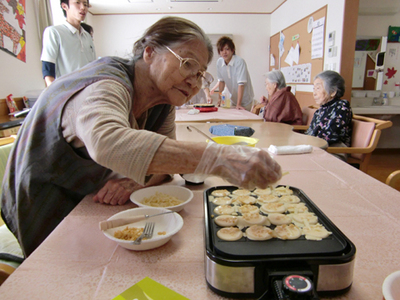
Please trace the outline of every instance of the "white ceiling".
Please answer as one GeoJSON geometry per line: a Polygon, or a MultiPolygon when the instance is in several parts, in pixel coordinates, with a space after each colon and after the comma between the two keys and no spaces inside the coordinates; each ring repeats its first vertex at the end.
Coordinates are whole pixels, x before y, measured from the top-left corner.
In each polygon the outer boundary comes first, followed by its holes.
{"type": "Polygon", "coordinates": [[[182,13],[271,13],[287,0],[194,0],[184,0],[187,2],[179,2],[183,0],[89,0],[90,6],[89,10],[91,14],[108,14],[159,13],[167,14],[182,13]]]}
{"type": "MultiPolygon", "coordinates": [[[[93,15],[104,14],[132,14],[159,13],[164,14],[187,13],[271,13],[287,0],[90,0],[91,6],[89,10],[93,15]]],[[[400,12],[400,0],[359,0],[360,4],[359,15],[392,15],[400,12]]]]}

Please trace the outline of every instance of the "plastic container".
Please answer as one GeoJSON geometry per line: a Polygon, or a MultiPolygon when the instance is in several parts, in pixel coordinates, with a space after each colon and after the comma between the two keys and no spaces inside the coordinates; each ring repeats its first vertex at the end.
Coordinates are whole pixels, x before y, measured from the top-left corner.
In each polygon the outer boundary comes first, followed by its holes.
{"type": "Polygon", "coordinates": [[[228,108],[230,108],[231,104],[230,100],[230,96],[229,91],[228,93],[226,89],[224,89],[223,93],[222,91],[221,100],[221,107],[228,108]]]}
{"type": "Polygon", "coordinates": [[[387,98],[387,93],[383,93],[383,96],[382,105],[388,105],[389,103],[388,96],[387,98]]]}
{"type": "Polygon", "coordinates": [[[400,96],[400,82],[396,82],[395,85],[395,93],[396,95],[394,96],[400,96]]]}

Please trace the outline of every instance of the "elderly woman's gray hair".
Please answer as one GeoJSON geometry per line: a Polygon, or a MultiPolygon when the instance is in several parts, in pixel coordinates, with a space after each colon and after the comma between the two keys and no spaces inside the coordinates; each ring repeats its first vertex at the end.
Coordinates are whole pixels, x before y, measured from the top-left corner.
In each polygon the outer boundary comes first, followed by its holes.
{"type": "Polygon", "coordinates": [[[212,62],[213,54],[213,49],[211,41],[201,28],[194,23],[186,19],[178,17],[172,17],[168,16],[162,18],[146,30],[142,37],[135,42],[133,50],[134,59],[139,59],[143,57],[144,49],[148,46],[164,51],[168,51],[165,46],[172,48],[190,41],[197,40],[203,41],[208,50],[208,63],[212,62]]]}
{"type": "Polygon", "coordinates": [[[335,96],[336,98],[340,98],[344,95],[345,91],[345,81],[343,77],[338,73],[334,71],[327,70],[322,72],[315,76],[314,80],[318,78],[319,78],[323,81],[325,90],[328,94],[329,95],[331,95],[336,92],[335,96]]]}
{"type": "Polygon", "coordinates": [[[281,89],[286,87],[286,83],[285,78],[283,74],[280,70],[275,70],[268,72],[266,75],[267,78],[270,83],[276,83],[277,85],[277,89],[281,89]]]}

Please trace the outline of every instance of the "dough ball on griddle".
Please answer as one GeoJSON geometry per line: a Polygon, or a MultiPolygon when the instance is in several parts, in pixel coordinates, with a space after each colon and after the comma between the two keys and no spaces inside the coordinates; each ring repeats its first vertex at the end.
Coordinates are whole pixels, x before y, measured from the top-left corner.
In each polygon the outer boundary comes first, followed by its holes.
{"type": "Polygon", "coordinates": [[[219,215],[230,215],[234,213],[235,211],[234,207],[229,205],[219,205],[221,206],[217,206],[214,210],[214,214],[215,213],[219,215]]]}
{"type": "Polygon", "coordinates": [[[226,197],[215,197],[213,201],[212,202],[217,205],[227,205],[232,203],[232,199],[230,197],[224,196],[226,197]]]}
{"type": "Polygon", "coordinates": [[[221,227],[225,227],[236,226],[238,222],[238,217],[230,215],[221,215],[214,218],[215,223],[219,226],[221,227]]]}
{"type": "Polygon", "coordinates": [[[227,241],[234,241],[238,240],[243,237],[243,232],[237,227],[226,227],[217,231],[217,236],[221,239],[227,241]]]}
{"type": "Polygon", "coordinates": [[[219,189],[217,190],[213,190],[215,191],[211,192],[211,196],[212,195],[216,197],[220,197],[229,196],[230,194],[230,192],[228,190],[224,189],[219,189]]]}
{"type": "Polygon", "coordinates": [[[268,214],[271,213],[284,213],[286,210],[286,205],[283,203],[277,202],[273,202],[275,203],[267,203],[263,204],[260,208],[261,211],[268,214]]]}
{"type": "Polygon", "coordinates": [[[246,196],[250,195],[251,192],[249,190],[245,189],[236,189],[238,190],[234,190],[232,193],[233,195],[238,196],[246,196]]]}
{"type": "Polygon", "coordinates": [[[278,226],[274,229],[274,233],[277,238],[284,240],[291,240],[299,238],[301,235],[301,230],[293,224],[287,225],[282,225],[278,226]]]}
{"type": "Polygon", "coordinates": [[[268,214],[268,218],[273,225],[278,225],[289,224],[292,222],[292,218],[288,215],[279,213],[270,213],[272,214],[268,214]]]}
{"type": "Polygon", "coordinates": [[[268,240],[272,238],[273,238],[273,230],[265,226],[257,225],[253,225],[249,227],[248,227],[246,231],[246,235],[248,239],[253,240],[261,240],[259,241],[268,240]]]}

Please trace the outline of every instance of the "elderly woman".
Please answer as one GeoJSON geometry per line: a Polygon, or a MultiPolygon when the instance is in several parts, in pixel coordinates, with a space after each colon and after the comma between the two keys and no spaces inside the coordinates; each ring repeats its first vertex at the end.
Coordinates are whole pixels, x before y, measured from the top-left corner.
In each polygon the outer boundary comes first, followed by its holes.
{"type": "Polygon", "coordinates": [[[181,106],[200,90],[202,81],[213,81],[206,69],[212,58],[212,45],[205,34],[196,24],[182,18],[166,17],[153,24],[134,45],[133,59],[127,60],[114,57],[105,57],[94,62],[77,71],[57,79],[41,95],[20,130],[10,155],[3,183],[1,212],[6,224],[19,240],[25,256],[30,255],[71,210],[88,194],[94,193],[94,201],[114,205],[124,204],[135,189],[162,183],[171,174],[195,173],[220,176],[234,184],[248,188],[259,187],[263,188],[279,179],[281,175],[280,167],[266,152],[256,148],[180,141],[175,140],[175,106],[181,106]],[[109,180],[112,171],[125,177],[109,180]]]}
{"type": "Polygon", "coordinates": [[[261,97],[260,102],[265,104],[263,116],[265,121],[270,122],[277,122],[295,125],[302,125],[302,112],[297,100],[291,91],[291,87],[287,87],[283,73],[279,70],[274,70],[266,74],[266,78],[265,82],[269,101],[263,96],[261,97]]]}
{"type": "MultiPolygon", "coordinates": [[[[315,102],[321,107],[314,113],[314,115],[310,125],[305,134],[319,137],[324,139],[328,142],[329,146],[334,146],[339,147],[350,146],[352,130],[352,111],[349,103],[347,100],[339,99],[344,95],[345,89],[345,82],[342,76],[336,72],[332,71],[324,71],[316,76],[314,80],[314,87],[313,94],[315,102]]],[[[345,159],[345,158],[342,154],[340,158],[345,159]]]]}

